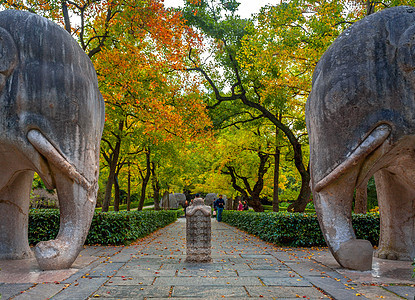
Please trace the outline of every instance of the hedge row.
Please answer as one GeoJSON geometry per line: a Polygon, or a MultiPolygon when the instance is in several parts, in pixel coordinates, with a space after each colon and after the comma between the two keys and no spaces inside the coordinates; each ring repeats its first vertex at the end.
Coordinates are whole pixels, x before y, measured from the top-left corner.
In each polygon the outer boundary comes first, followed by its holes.
{"type": "MultiPolygon", "coordinates": [[[[223,211],[223,221],[229,224],[256,236],[265,241],[284,246],[297,247],[326,246],[317,218],[316,213],[298,213],[276,212],[262,213],[234,211],[223,211]]],[[[379,214],[374,213],[364,214],[353,214],[352,221],[357,238],[368,240],[374,245],[378,245],[379,239],[380,225],[379,214]]]]}
{"type": "MultiPolygon", "coordinates": [[[[173,222],[177,219],[177,211],[121,211],[119,212],[106,212],[108,213],[95,212],[90,229],[85,244],[118,245],[122,244],[126,245],[159,229],[173,222]]],[[[60,217],[59,210],[51,209],[40,209],[36,210],[31,210],[29,216],[29,244],[35,244],[38,242],[53,239],[57,236],[59,229],[60,217]]]]}

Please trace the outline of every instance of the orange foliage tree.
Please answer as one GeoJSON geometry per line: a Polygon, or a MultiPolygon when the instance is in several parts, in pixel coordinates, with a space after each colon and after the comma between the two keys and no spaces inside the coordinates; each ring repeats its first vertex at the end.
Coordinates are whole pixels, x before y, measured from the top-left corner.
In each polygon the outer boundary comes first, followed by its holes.
{"type": "MultiPolygon", "coordinates": [[[[3,0],[0,5],[6,8],[27,10],[50,19],[64,27],[79,43],[92,60],[97,71],[100,88],[106,102],[106,120],[101,148],[103,156],[102,166],[107,168],[108,177],[102,211],[107,211],[110,202],[112,186],[117,182],[116,177],[124,166],[129,164],[141,154],[150,159],[154,145],[171,141],[177,137],[183,139],[192,138],[205,131],[210,125],[210,121],[206,113],[198,83],[190,74],[180,71],[186,68],[188,48],[200,49],[201,45],[200,39],[185,23],[180,12],[165,8],[162,0],[48,0],[44,1],[34,0],[3,0]]],[[[151,164],[147,162],[141,168],[142,182],[140,207],[144,201],[146,186],[150,178],[151,164]]]]}
{"type": "Polygon", "coordinates": [[[145,155],[146,161],[139,174],[142,178],[142,183],[139,210],[143,206],[146,188],[150,178],[150,173],[155,170],[151,163],[151,154],[155,144],[171,140],[176,137],[191,138],[204,131],[210,122],[206,114],[197,81],[189,74],[178,71],[185,68],[188,47],[201,47],[198,38],[185,24],[179,12],[165,9],[160,1],[148,1],[142,6],[132,5],[114,17],[111,21],[114,25],[110,26],[114,36],[94,58],[102,93],[107,104],[107,120],[104,135],[103,153],[108,152],[109,173],[103,205],[103,211],[107,210],[111,193],[111,187],[115,181],[116,170],[123,162],[119,160],[120,155],[136,154],[138,150],[132,150],[131,145],[141,145],[140,151],[145,155]],[[123,139],[127,142],[125,148],[121,147],[123,139]],[[129,127],[130,131],[119,130],[129,127]]]}

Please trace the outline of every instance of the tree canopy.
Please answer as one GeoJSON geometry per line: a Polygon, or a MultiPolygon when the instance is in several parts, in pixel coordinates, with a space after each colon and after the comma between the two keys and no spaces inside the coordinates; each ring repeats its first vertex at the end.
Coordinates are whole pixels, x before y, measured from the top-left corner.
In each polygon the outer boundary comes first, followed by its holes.
{"type": "Polygon", "coordinates": [[[105,100],[106,120],[101,146],[100,203],[106,211],[112,202],[118,207],[123,191],[129,196],[137,193],[141,209],[146,198],[154,198],[156,207],[162,192],[215,192],[225,194],[229,197],[244,196],[256,211],[262,211],[263,198],[272,200],[277,211],[279,201],[290,201],[290,211],[303,211],[312,197],[309,186],[308,139],[305,123],[305,103],[311,88],[312,73],[320,57],[341,32],[356,21],[379,10],[395,5],[414,5],[413,1],[389,1],[385,2],[341,0],[324,2],[311,0],[282,1],[278,4],[265,6],[248,20],[238,16],[239,1],[233,0],[185,0],[183,9],[165,7],[162,0],[0,0],[1,9],[22,9],[41,15],[57,23],[67,30],[91,59],[97,71],[100,90],[105,100]]]}

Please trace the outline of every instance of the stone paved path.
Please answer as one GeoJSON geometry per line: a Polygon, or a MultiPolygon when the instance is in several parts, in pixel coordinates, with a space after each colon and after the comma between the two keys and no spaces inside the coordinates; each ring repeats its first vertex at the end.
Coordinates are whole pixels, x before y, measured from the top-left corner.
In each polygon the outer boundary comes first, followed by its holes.
{"type": "Polygon", "coordinates": [[[185,264],[185,219],[180,219],[173,224],[166,227],[128,247],[86,247],[71,270],[40,272],[34,260],[27,260],[19,263],[8,261],[0,263],[0,292],[4,299],[89,299],[97,298],[112,299],[155,299],[159,298],[192,299],[221,299],[226,298],[243,299],[247,298],[285,299],[414,299],[415,291],[410,262],[393,262],[375,259],[373,272],[348,271],[340,268],[326,249],[315,249],[281,248],[261,241],[254,237],[223,223],[212,221],[212,254],[213,262],[208,264],[185,264]]]}

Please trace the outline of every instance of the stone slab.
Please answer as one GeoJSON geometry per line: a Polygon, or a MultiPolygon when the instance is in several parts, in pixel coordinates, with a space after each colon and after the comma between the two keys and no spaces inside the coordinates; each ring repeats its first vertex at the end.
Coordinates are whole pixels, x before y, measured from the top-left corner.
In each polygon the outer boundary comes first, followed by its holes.
{"type": "Polygon", "coordinates": [[[362,296],[353,289],[339,282],[332,278],[324,277],[309,277],[307,278],[314,286],[319,288],[329,295],[335,299],[348,299],[353,300],[362,299],[362,296]]]}
{"type": "Polygon", "coordinates": [[[212,299],[213,297],[222,298],[238,298],[247,297],[248,295],[246,291],[243,287],[234,287],[212,286],[207,287],[203,286],[197,288],[186,286],[174,286],[172,294],[173,298],[179,297],[183,298],[187,297],[195,299],[195,298],[204,299],[212,299]]]}
{"type": "Polygon", "coordinates": [[[38,284],[29,289],[23,293],[20,294],[14,297],[13,300],[23,300],[44,299],[49,299],[51,298],[62,290],[65,286],[65,284],[46,283],[44,284],[38,284]]]}
{"type": "Polygon", "coordinates": [[[313,287],[298,287],[276,286],[250,286],[246,288],[250,296],[254,297],[267,298],[295,298],[300,299],[298,298],[309,299],[330,299],[322,293],[317,289],[313,287]]]}
{"type": "Polygon", "coordinates": [[[131,299],[159,298],[168,298],[171,289],[170,286],[103,286],[96,291],[91,297],[100,298],[131,299]]]}
{"type": "MultiPolygon", "coordinates": [[[[402,298],[394,293],[380,286],[360,286],[360,285],[354,289],[356,292],[369,299],[376,300],[382,299],[393,300],[397,300],[401,299],[402,300],[402,298]]],[[[412,300],[413,300],[413,296],[412,298],[408,298],[412,300]]]]}
{"type": "MultiPolygon", "coordinates": [[[[315,261],[309,260],[310,261],[306,261],[299,263],[295,263],[289,264],[289,268],[294,271],[303,275],[301,276],[320,276],[328,273],[333,272],[333,269],[327,267],[315,261]]],[[[340,276],[337,272],[337,276],[339,277],[340,276]]]]}
{"type": "MultiPolygon", "coordinates": [[[[123,268],[127,269],[130,268],[134,269],[137,268],[151,270],[155,270],[162,269],[160,268],[166,269],[161,262],[152,264],[146,263],[142,263],[132,262],[130,261],[123,266],[123,268]]],[[[176,265],[170,264],[171,265],[175,266],[176,265]]],[[[164,265],[164,266],[168,265],[166,264],[164,265]]]]}
{"type": "Polygon", "coordinates": [[[276,269],[277,270],[242,270],[238,271],[238,275],[241,277],[246,277],[244,276],[253,277],[280,277],[295,278],[297,279],[301,277],[294,272],[293,271],[289,271],[289,269],[280,270],[276,269]]]}
{"type": "Polygon", "coordinates": [[[195,286],[199,287],[204,286],[238,286],[259,285],[263,285],[257,277],[233,277],[229,278],[217,277],[157,277],[154,283],[155,286],[190,286],[194,287],[195,286]]]}
{"type": "Polygon", "coordinates": [[[89,271],[88,275],[84,275],[87,276],[93,277],[108,276],[113,276],[123,265],[124,267],[124,263],[118,263],[104,262],[99,264],[94,268],[89,271]]]}
{"type": "Polygon", "coordinates": [[[184,260],[184,257],[180,256],[181,257],[167,256],[165,257],[161,257],[141,258],[132,258],[129,262],[129,263],[134,264],[157,264],[161,263],[166,264],[168,263],[175,264],[179,263],[184,260]]]}
{"type": "Polygon", "coordinates": [[[264,284],[264,285],[269,286],[282,286],[303,287],[308,287],[312,286],[310,282],[306,279],[305,278],[301,278],[298,276],[292,278],[292,277],[286,278],[288,277],[266,277],[262,276],[260,277],[259,277],[264,284]]]}
{"type": "Polygon", "coordinates": [[[27,290],[33,286],[33,284],[29,283],[18,283],[14,284],[8,283],[1,283],[0,286],[0,295],[2,295],[2,299],[8,299],[14,296],[18,295],[27,290]]]}
{"type": "Polygon", "coordinates": [[[291,270],[285,265],[283,265],[279,263],[280,264],[269,264],[261,265],[255,264],[249,265],[249,269],[256,270],[291,270]]]}
{"type": "Polygon", "coordinates": [[[93,293],[101,287],[109,278],[103,277],[91,277],[89,278],[79,279],[61,291],[53,297],[53,300],[81,299],[85,299],[89,297],[93,293]]]}
{"type": "Polygon", "coordinates": [[[134,277],[118,276],[114,276],[105,284],[106,286],[125,285],[125,286],[130,285],[150,285],[154,282],[156,277],[152,276],[144,277],[134,277]]]}
{"type": "Polygon", "coordinates": [[[394,293],[405,299],[409,299],[411,300],[415,299],[415,286],[407,286],[399,285],[396,285],[392,286],[385,286],[384,288],[389,291],[394,293]]]}
{"type": "Polygon", "coordinates": [[[176,275],[176,270],[174,269],[166,270],[168,269],[153,270],[155,269],[147,268],[145,269],[137,267],[138,268],[122,268],[118,271],[117,276],[137,277],[141,276],[143,277],[152,276],[156,277],[165,276],[171,277],[176,275]]]}
{"type": "Polygon", "coordinates": [[[184,270],[182,269],[177,271],[177,276],[185,276],[189,277],[190,276],[194,276],[199,277],[197,276],[216,277],[237,277],[238,275],[236,271],[234,270],[215,270],[195,269],[197,270],[191,269],[186,269],[184,270]]]}

